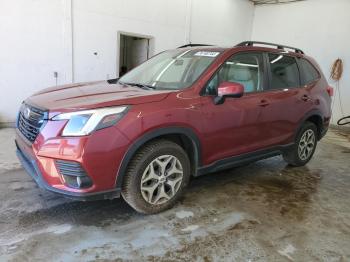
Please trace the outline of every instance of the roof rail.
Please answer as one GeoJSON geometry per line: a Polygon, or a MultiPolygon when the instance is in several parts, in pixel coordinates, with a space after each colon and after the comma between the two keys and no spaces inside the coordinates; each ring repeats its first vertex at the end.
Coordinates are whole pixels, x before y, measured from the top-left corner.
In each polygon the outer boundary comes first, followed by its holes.
{"type": "Polygon", "coordinates": [[[270,43],[266,42],[254,41],[247,41],[240,43],[237,45],[236,45],[237,47],[242,46],[254,46],[256,44],[262,45],[273,46],[277,47],[277,49],[289,49],[293,50],[297,53],[304,54],[304,53],[301,49],[293,47],[283,45],[279,44],[270,43]]]}
{"type": "Polygon", "coordinates": [[[212,46],[214,45],[202,44],[188,44],[178,47],[178,50],[180,48],[193,47],[208,46],[212,46]]]}

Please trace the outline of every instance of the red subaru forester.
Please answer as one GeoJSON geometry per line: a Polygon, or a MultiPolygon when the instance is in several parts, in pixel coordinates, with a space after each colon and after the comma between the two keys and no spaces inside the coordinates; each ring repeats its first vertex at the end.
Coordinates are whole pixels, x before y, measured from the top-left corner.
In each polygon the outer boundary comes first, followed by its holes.
{"type": "Polygon", "coordinates": [[[112,199],[121,195],[137,211],[148,214],[160,212],[174,205],[188,184],[191,176],[198,176],[250,162],[282,154],[286,162],[293,166],[303,166],[312,158],[317,142],[326,134],[331,116],[330,106],[333,89],[329,86],[317,63],[299,49],[280,45],[248,41],[231,48],[187,45],[177,49],[160,53],[131,71],[120,79],[68,85],[46,89],[33,95],[23,102],[18,116],[16,141],[18,157],[27,171],[41,187],[68,197],[85,200],[90,199],[112,199]]]}

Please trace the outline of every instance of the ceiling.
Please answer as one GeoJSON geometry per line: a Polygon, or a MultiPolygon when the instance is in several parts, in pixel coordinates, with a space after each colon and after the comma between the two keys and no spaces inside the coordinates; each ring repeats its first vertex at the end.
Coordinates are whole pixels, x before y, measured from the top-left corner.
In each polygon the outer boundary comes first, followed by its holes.
{"type": "Polygon", "coordinates": [[[272,4],[277,4],[288,3],[293,2],[304,1],[306,0],[248,0],[254,3],[255,5],[272,4]]]}

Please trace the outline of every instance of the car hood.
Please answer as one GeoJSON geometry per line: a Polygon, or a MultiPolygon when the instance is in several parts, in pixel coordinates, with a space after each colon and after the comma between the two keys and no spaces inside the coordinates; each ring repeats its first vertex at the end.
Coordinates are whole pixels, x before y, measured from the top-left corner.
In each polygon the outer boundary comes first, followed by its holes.
{"type": "Polygon", "coordinates": [[[168,94],[175,91],[161,90],[145,90],[141,88],[118,84],[110,84],[106,81],[100,81],[98,82],[94,82],[66,85],[44,89],[30,97],[25,101],[28,103],[34,105],[53,111],[59,111],[61,112],[75,110],[87,109],[111,106],[140,104],[160,101],[166,98],[168,94]]]}

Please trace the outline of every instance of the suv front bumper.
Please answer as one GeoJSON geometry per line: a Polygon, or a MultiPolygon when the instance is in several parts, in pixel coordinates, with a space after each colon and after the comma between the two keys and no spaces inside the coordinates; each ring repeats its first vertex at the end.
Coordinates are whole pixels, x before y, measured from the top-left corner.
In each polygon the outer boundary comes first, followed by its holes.
{"type": "Polygon", "coordinates": [[[17,128],[15,141],[17,149],[17,155],[26,172],[31,176],[40,187],[52,192],[58,193],[66,197],[74,199],[83,200],[111,199],[119,197],[121,190],[117,185],[117,181],[119,166],[123,159],[130,142],[119,130],[113,127],[97,131],[89,136],[81,137],[62,137],[58,134],[61,128],[57,128],[57,123],[54,121],[49,121],[41,131],[35,141],[30,143],[17,128]],[[92,182],[90,186],[82,188],[71,187],[63,176],[65,175],[58,165],[59,160],[66,162],[76,163],[80,165],[92,182]]]}
{"type": "Polygon", "coordinates": [[[21,149],[18,145],[17,141],[15,141],[17,149],[16,152],[17,156],[26,172],[31,176],[40,188],[45,189],[52,192],[60,194],[72,199],[81,200],[83,201],[90,200],[113,199],[114,198],[120,197],[120,190],[116,189],[108,191],[100,192],[85,193],[75,192],[64,190],[59,189],[51,186],[44,180],[40,170],[36,162],[36,160],[29,156],[23,151],[21,149]]]}

